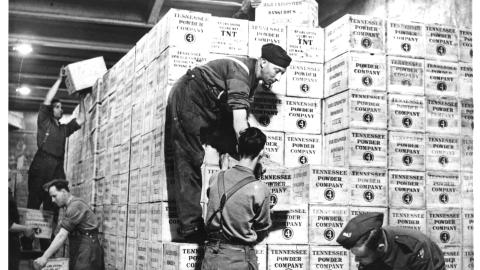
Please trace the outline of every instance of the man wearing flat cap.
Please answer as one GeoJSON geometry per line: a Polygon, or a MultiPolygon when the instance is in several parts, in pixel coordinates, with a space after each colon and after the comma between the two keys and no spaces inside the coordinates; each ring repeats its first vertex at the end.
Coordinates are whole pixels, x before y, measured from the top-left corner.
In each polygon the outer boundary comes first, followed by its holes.
{"type": "Polygon", "coordinates": [[[256,87],[261,83],[268,86],[280,80],[292,60],[284,49],[277,45],[269,43],[263,46],[261,57],[257,59],[242,57],[225,56],[189,70],[173,86],[169,94],[166,112],[165,137],[165,161],[169,193],[174,193],[180,227],[180,234],[189,242],[202,242],[205,236],[200,200],[202,187],[201,167],[205,153],[202,145],[209,145],[215,148],[220,155],[227,154],[237,157],[237,140],[241,131],[249,127],[247,118],[256,87]]]}
{"type": "Polygon", "coordinates": [[[37,258],[34,262],[35,269],[41,269],[46,265],[47,261],[64,243],[68,236],[69,242],[69,270],[100,270],[104,269],[104,264],[103,251],[98,238],[98,221],[96,216],[88,204],[81,199],[74,196],[70,193],[67,180],[61,179],[56,179],[47,183],[43,186],[48,192],[53,202],[59,207],[65,207],[65,215],[59,224],[60,229],[51,244],[41,257],[37,258]]]}
{"type": "Polygon", "coordinates": [[[382,227],[384,217],[382,213],[365,213],[352,218],[337,238],[337,242],[345,248],[351,251],[355,256],[355,261],[359,263],[358,270],[393,270],[397,269],[424,270],[445,270],[445,263],[443,253],[435,242],[419,231],[400,227],[390,226],[382,227]]]}

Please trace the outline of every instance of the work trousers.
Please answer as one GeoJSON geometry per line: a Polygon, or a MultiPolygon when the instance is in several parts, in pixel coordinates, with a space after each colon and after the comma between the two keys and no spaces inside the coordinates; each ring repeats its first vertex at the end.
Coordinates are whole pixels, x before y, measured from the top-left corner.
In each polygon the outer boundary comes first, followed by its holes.
{"type": "Polygon", "coordinates": [[[205,252],[201,270],[258,270],[258,266],[257,257],[253,246],[247,245],[235,245],[218,242],[207,242],[205,245],[205,252]]]}
{"type": "Polygon", "coordinates": [[[69,270],[104,270],[104,256],[102,247],[97,236],[98,235],[73,235],[69,237],[69,249],[70,253],[69,260],[69,270]]]}
{"type": "Polygon", "coordinates": [[[166,111],[165,136],[165,161],[169,194],[175,198],[181,234],[189,234],[203,228],[204,224],[200,202],[202,186],[202,177],[201,168],[205,153],[202,144],[212,145],[220,153],[236,153],[236,138],[232,121],[232,112],[227,110],[212,92],[211,87],[204,82],[200,70],[190,70],[175,83],[169,95],[166,111]]]}

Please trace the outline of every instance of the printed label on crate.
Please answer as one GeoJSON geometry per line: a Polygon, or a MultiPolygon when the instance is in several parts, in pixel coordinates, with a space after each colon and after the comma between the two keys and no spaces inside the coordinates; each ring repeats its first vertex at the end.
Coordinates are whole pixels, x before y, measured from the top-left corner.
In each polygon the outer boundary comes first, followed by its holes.
{"type": "Polygon", "coordinates": [[[339,245],[335,240],[340,234],[340,233],[349,220],[349,212],[347,206],[343,206],[333,207],[321,205],[309,204],[309,241],[311,244],[326,245],[339,245]]]}
{"type": "Polygon", "coordinates": [[[178,243],[164,243],[164,259],[163,270],[178,270],[180,269],[185,270],[189,270],[200,269],[202,261],[203,255],[203,248],[196,244],[178,243]]]}
{"type": "Polygon", "coordinates": [[[388,117],[389,115],[388,128],[389,130],[404,131],[421,132],[425,132],[425,117],[426,113],[425,108],[425,97],[406,95],[388,94],[388,117]]]}
{"type": "Polygon", "coordinates": [[[460,105],[461,117],[461,134],[473,134],[474,122],[474,108],[473,99],[460,99],[459,101],[460,105]]]}
{"type": "Polygon", "coordinates": [[[177,212],[176,207],[174,202],[161,202],[162,208],[162,241],[165,242],[178,241],[183,240],[178,232],[180,226],[177,212]]]}
{"type": "Polygon", "coordinates": [[[285,133],[285,166],[289,167],[293,167],[302,165],[307,164],[322,164],[322,152],[321,154],[322,146],[322,135],[317,135],[303,134],[285,133]]]}
{"type": "Polygon", "coordinates": [[[141,142],[142,146],[141,153],[142,153],[141,160],[141,168],[146,167],[151,165],[152,149],[154,145],[153,146],[152,139],[152,132],[149,132],[141,137],[141,142]]]}
{"type": "Polygon", "coordinates": [[[438,244],[461,244],[462,238],[462,229],[461,216],[460,209],[447,209],[442,209],[437,210],[429,209],[427,211],[427,229],[428,235],[432,240],[438,244]]]}
{"type": "Polygon", "coordinates": [[[431,61],[425,60],[425,94],[428,95],[451,96],[457,96],[458,94],[459,66],[457,63],[453,63],[436,61],[431,61]]]}
{"type": "Polygon", "coordinates": [[[313,27],[318,25],[318,5],[316,1],[310,0],[268,0],[270,1],[253,1],[252,6],[256,2],[257,6],[255,9],[256,20],[268,24],[274,24],[299,25],[313,27]]]}
{"type": "Polygon", "coordinates": [[[350,204],[360,206],[382,206],[387,204],[387,177],[385,169],[369,168],[362,168],[350,167],[350,178],[349,180],[351,185],[350,204]]]}
{"type": "Polygon", "coordinates": [[[347,89],[377,90],[382,91],[386,91],[386,65],[385,56],[379,55],[373,55],[357,53],[346,53],[330,61],[325,64],[325,85],[324,87],[325,95],[323,96],[327,97],[347,89]]]}
{"type": "Polygon", "coordinates": [[[310,269],[314,270],[315,269],[327,270],[332,269],[342,269],[346,270],[349,266],[349,251],[340,246],[315,246],[311,245],[310,248],[310,269]]]}
{"type": "Polygon", "coordinates": [[[350,142],[349,149],[345,150],[349,152],[349,161],[350,165],[355,166],[369,166],[386,167],[387,163],[386,155],[387,155],[387,131],[365,130],[357,130],[351,129],[348,130],[350,142]]]}
{"type": "Polygon", "coordinates": [[[293,182],[292,177],[291,170],[287,168],[280,168],[267,168],[266,172],[262,175],[261,179],[270,189],[271,194],[270,197],[270,206],[273,210],[284,211],[290,209],[293,200],[292,189],[293,182]]]}
{"type": "Polygon", "coordinates": [[[389,224],[388,215],[388,208],[384,207],[364,207],[350,206],[349,208],[350,214],[349,212],[350,219],[351,219],[361,214],[372,213],[383,213],[384,215],[383,224],[389,224]]]}
{"type": "Polygon", "coordinates": [[[425,208],[425,172],[409,171],[403,171],[389,170],[389,204],[391,207],[404,208],[425,208]]]}
{"type": "Polygon", "coordinates": [[[387,55],[392,55],[409,56],[423,58],[425,57],[425,27],[423,24],[408,22],[392,21],[388,20],[386,23],[386,51],[387,55]]]}
{"type": "Polygon", "coordinates": [[[387,109],[386,94],[381,92],[362,91],[354,90],[349,90],[330,97],[325,100],[325,133],[329,133],[350,127],[360,127],[377,129],[385,129],[387,125],[387,109]]]}
{"type": "Polygon", "coordinates": [[[69,268],[69,258],[55,258],[53,259],[49,259],[47,260],[47,264],[41,269],[43,270],[68,270],[69,268]]]}
{"type": "Polygon", "coordinates": [[[426,134],[426,170],[460,170],[460,140],[457,136],[439,135],[434,135],[426,134]]]}
{"type": "Polygon", "coordinates": [[[473,138],[470,136],[462,136],[461,139],[461,167],[462,171],[473,171],[473,138]]]}
{"type": "Polygon", "coordinates": [[[287,69],[285,76],[286,76],[286,92],[287,96],[291,96],[313,98],[323,98],[323,65],[316,63],[301,62],[297,61],[292,61],[292,62],[287,69]]]}
{"type": "Polygon", "coordinates": [[[35,228],[35,238],[50,239],[52,234],[53,213],[49,211],[38,210],[34,209],[22,208],[18,208],[19,220],[19,224],[29,226],[35,228]]]}
{"type": "Polygon", "coordinates": [[[138,205],[136,204],[129,204],[128,206],[127,225],[127,236],[129,237],[136,238],[137,236],[137,223],[139,222],[138,213],[138,205]]]}
{"type": "Polygon", "coordinates": [[[136,269],[141,270],[147,270],[148,268],[147,249],[147,241],[139,239],[137,239],[136,254],[136,269]]]}
{"type": "Polygon", "coordinates": [[[459,62],[459,68],[458,89],[458,93],[459,97],[464,98],[472,98],[473,96],[473,71],[472,64],[470,63],[465,63],[459,62]]]}
{"type": "Polygon", "coordinates": [[[348,169],[341,167],[327,167],[314,165],[310,165],[309,193],[309,197],[308,198],[310,203],[333,204],[342,204],[347,205],[350,199],[349,192],[349,174],[348,169]]]}
{"type": "Polygon", "coordinates": [[[463,232],[463,238],[462,245],[465,246],[473,246],[474,236],[473,231],[474,233],[474,210],[472,209],[462,209],[462,219],[463,229],[462,234],[463,232]]]}
{"type": "Polygon", "coordinates": [[[324,32],[322,28],[316,27],[309,27],[295,26],[291,24],[287,26],[287,46],[286,50],[288,55],[295,61],[301,61],[317,63],[324,63],[324,32]]]}
{"type": "Polygon", "coordinates": [[[390,208],[389,211],[390,216],[389,217],[389,226],[396,226],[419,231],[426,234],[426,210],[408,209],[401,208],[401,209],[394,208],[390,208]]]}
{"type": "Polygon", "coordinates": [[[321,133],[321,99],[305,98],[285,97],[284,102],[284,127],[286,132],[298,133],[319,134],[321,133]]]}
{"type": "Polygon", "coordinates": [[[257,258],[258,269],[256,270],[267,270],[267,247],[266,245],[262,245],[258,244],[254,246],[254,247],[257,258]]]}
{"type": "Polygon", "coordinates": [[[426,171],[426,204],[427,208],[461,207],[461,188],[460,173],[456,172],[434,171],[426,171]]]}
{"type": "Polygon", "coordinates": [[[426,24],[426,54],[425,59],[434,59],[450,61],[458,61],[458,33],[456,28],[443,25],[430,24],[426,24]]]}
{"type": "Polygon", "coordinates": [[[410,94],[417,95],[423,95],[425,92],[424,87],[424,60],[400,57],[387,56],[387,69],[388,73],[387,86],[387,91],[390,93],[410,94]]]}
{"type": "Polygon", "coordinates": [[[427,108],[426,111],[426,131],[435,134],[442,133],[459,134],[460,130],[460,120],[459,103],[457,99],[452,97],[451,98],[447,97],[441,98],[442,97],[427,96],[426,99],[427,108]]]}
{"type": "Polygon", "coordinates": [[[139,169],[133,169],[135,170],[130,170],[129,175],[129,187],[128,202],[131,203],[137,203],[138,201],[139,190],[140,186],[139,179],[139,169]]]}
{"type": "Polygon", "coordinates": [[[388,163],[389,169],[408,170],[425,170],[425,136],[423,133],[397,132],[388,132],[389,147],[388,148],[388,163]]]}
{"type": "Polygon", "coordinates": [[[285,134],[282,132],[274,132],[264,131],[264,133],[267,137],[267,139],[264,150],[265,150],[266,157],[272,161],[282,165],[284,164],[284,152],[285,134]]]}
{"type": "Polygon", "coordinates": [[[445,264],[445,269],[450,270],[458,270],[462,269],[465,270],[465,268],[462,268],[462,246],[460,245],[443,245],[442,244],[441,249],[443,253],[445,264]]]}
{"type": "Polygon", "coordinates": [[[208,49],[191,51],[187,50],[183,50],[178,48],[169,48],[164,52],[166,59],[165,58],[166,63],[161,61],[161,65],[164,65],[168,72],[168,82],[172,84],[179,78],[186,73],[187,70],[207,62],[209,54],[208,53],[208,49]]]}
{"type": "Polygon", "coordinates": [[[162,208],[160,203],[152,203],[149,210],[150,212],[150,217],[149,224],[150,222],[149,231],[149,235],[148,239],[154,241],[161,241],[161,239],[162,233],[161,235],[162,227],[162,214],[161,212],[162,208]]]}
{"type": "Polygon", "coordinates": [[[463,270],[473,270],[474,268],[474,248],[472,247],[463,247],[463,260],[462,262],[463,270]]]}
{"type": "Polygon", "coordinates": [[[267,258],[268,262],[268,270],[294,270],[306,269],[308,268],[309,250],[309,245],[268,245],[268,254],[267,258]]]}
{"type": "Polygon", "coordinates": [[[472,30],[470,29],[464,28],[460,28],[458,32],[459,32],[459,60],[463,62],[472,62],[473,54],[472,30]]]}
{"type": "Polygon", "coordinates": [[[125,267],[126,270],[131,270],[136,269],[136,239],[132,238],[127,238],[126,250],[125,267]]]}
{"type": "Polygon", "coordinates": [[[155,240],[153,240],[148,242],[148,252],[147,256],[148,260],[148,269],[153,270],[162,270],[163,262],[163,243],[159,242],[155,242],[155,240]]]}
{"type": "Polygon", "coordinates": [[[385,49],[385,24],[383,19],[360,15],[353,15],[347,14],[325,28],[325,59],[327,61],[344,52],[352,50],[373,53],[384,53],[385,49]]]}
{"type": "Polygon", "coordinates": [[[286,49],[286,26],[281,25],[277,26],[270,24],[265,24],[249,21],[248,56],[256,58],[261,56],[261,49],[264,44],[268,43],[272,43],[282,47],[282,48],[286,49]]]}
{"type": "Polygon", "coordinates": [[[269,234],[265,241],[268,244],[300,244],[308,242],[308,204],[303,204],[301,205],[291,205],[289,210],[285,211],[275,211],[271,213],[272,226],[269,230],[269,234]]]}
{"type": "Polygon", "coordinates": [[[120,236],[126,236],[127,230],[127,216],[128,212],[127,209],[127,205],[119,205],[117,211],[118,216],[117,221],[117,235],[120,236]]]}
{"type": "Polygon", "coordinates": [[[156,35],[166,38],[160,38],[160,47],[159,52],[161,52],[168,47],[178,47],[187,49],[202,48],[208,50],[210,37],[210,32],[208,31],[209,23],[211,16],[210,14],[176,9],[172,9],[162,18],[161,23],[163,27],[159,27],[160,32],[156,35]]]}
{"type": "Polygon", "coordinates": [[[473,185],[473,174],[472,172],[468,172],[462,171],[461,174],[461,186],[462,204],[462,208],[465,209],[473,209],[474,204],[473,185]]]}
{"type": "Polygon", "coordinates": [[[248,22],[247,20],[219,17],[212,16],[210,22],[211,24],[209,30],[211,33],[210,52],[215,53],[231,55],[248,55],[248,22]]]}
{"type": "Polygon", "coordinates": [[[285,101],[285,97],[278,96],[272,93],[257,93],[254,97],[253,102],[250,109],[250,114],[248,120],[251,126],[257,127],[263,130],[272,131],[284,131],[284,124],[283,109],[285,101]]]}

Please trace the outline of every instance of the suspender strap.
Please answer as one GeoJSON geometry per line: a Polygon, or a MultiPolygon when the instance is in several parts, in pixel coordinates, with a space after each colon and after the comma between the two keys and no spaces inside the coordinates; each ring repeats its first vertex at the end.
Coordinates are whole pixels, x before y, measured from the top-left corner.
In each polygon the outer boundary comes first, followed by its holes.
{"type": "Polygon", "coordinates": [[[249,176],[245,178],[238,182],[226,192],[225,191],[224,175],[225,171],[221,171],[218,176],[218,178],[217,182],[219,187],[218,190],[220,201],[220,206],[214,212],[207,222],[205,227],[208,227],[211,223],[212,222],[214,217],[220,212],[221,218],[221,225],[223,225],[223,217],[222,212],[226,203],[231,196],[232,196],[240,189],[246,185],[258,180],[253,177],[254,176],[249,176]]]}

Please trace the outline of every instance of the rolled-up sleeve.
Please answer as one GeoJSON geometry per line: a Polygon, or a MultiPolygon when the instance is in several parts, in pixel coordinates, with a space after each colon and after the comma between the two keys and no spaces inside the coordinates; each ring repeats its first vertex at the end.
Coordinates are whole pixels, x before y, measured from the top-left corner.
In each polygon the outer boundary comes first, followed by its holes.
{"type": "Polygon", "coordinates": [[[228,91],[227,102],[231,110],[244,109],[248,110],[250,106],[249,93],[250,95],[249,77],[248,73],[238,64],[234,62],[231,62],[228,67],[228,72],[226,81],[227,91],[228,91]]]}
{"type": "Polygon", "coordinates": [[[61,227],[68,231],[68,232],[72,232],[75,228],[81,221],[83,219],[84,215],[86,212],[81,202],[72,202],[70,206],[68,207],[67,208],[65,215],[61,222],[61,227]]]}

